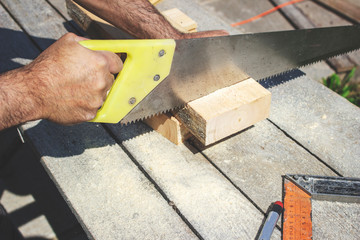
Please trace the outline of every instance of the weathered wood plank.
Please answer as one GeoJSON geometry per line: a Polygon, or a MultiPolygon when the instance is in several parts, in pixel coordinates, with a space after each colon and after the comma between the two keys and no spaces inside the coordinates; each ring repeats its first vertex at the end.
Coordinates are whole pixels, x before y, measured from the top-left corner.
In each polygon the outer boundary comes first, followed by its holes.
{"type": "Polygon", "coordinates": [[[100,125],[88,123],[69,127],[57,125],[46,121],[39,121],[26,124],[23,127],[42,157],[41,161],[89,236],[95,239],[116,239],[120,237],[126,239],[157,239],[161,238],[176,239],[191,239],[196,238],[192,232],[144,175],[124,152],[100,125]]]}
{"type": "Polygon", "coordinates": [[[315,26],[313,27],[323,27],[336,26],[351,25],[351,23],[347,21],[333,13],[327,10],[315,3],[311,1],[304,1],[306,2],[298,3],[296,7],[308,20],[309,21],[315,26]]]}
{"type": "Polygon", "coordinates": [[[31,36],[35,40],[42,50],[46,49],[53,42],[69,31],[75,31],[71,26],[66,24],[63,18],[48,4],[45,1],[41,0],[25,1],[27,0],[3,0],[2,2],[6,7],[13,15],[16,19],[22,26],[31,36]]]}
{"type": "MultiPolygon", "coordinates": [[[[229,24],[245,20],[255,16],[272,8],[273,8],[272,4],[267,0],[259,0],[255,1],[251,0],[244,0],[240,1],[236,0],[229,0],[225,1],[217,0],[213,1],[203,0],[197,0],[201,5],[211,9],[213,13],[222,18],[226,20],[229,24]]],[[[238,30],[242,32],[262,32],[272,31],[279,30],[291,30],[292,26],[282,17],[280,13],[276,12],[272,14],[260,19],[253,22],[235,27],[238,30]]]]}
{"type": "MultiPolygon", "coordinates": [[[[348,25],[352,24],[321,7],[315,3],[310,1],[299,2],[296,6],[290,6],[286,7],[281,10],[298,28],[326,27],[335,26],[348,25]],[[298,18],[302,15],[303,17],[298,18]]],[[[342,72],[350,70],[354,67],[354,63],[348,55],[343,55],[335,58],[329,59],[328,62],[337,72],[342,72]]],[[[286,2],[286,0],[272,0],[279,5],[286,2]]]]}
{"type": "Polygon", "coordinates": [[[360,162],[355,160],[360,154],[360,144],[359,140],[360,124],[360,109],[324,86],[313,81],[305,77],[301,77],[292,81],[289,81],[278,86],[270,89],[272,93],[272,105],[270,115],[270,119],[278,125],[282,129],[325,162],[334,168],[341,174],[347,177],[360,177],[360,162]]]}
{"type": "Polygon", "coordinates": [[[325,239],[332,240],[339,239],[358,240],[360,233],[360,203],[354,203],[332,202],[326,201],[312,200],[312,207],[313,231],[313,239],[325,239]]]}
{"type": "Polygon", "coordinates": [[[333,9],[334,11],[339,12],[344,15],[355,21],[360,22],[360,2],[357,0],[315,0],[333,9]]]}
{"type": "MultiPolygon", "coordinates": [[[[249,220],[251,214],[255,215],[256,222],[263,216],[255,211],[253,206],[249,202],[244,200],[243,196],[227,181],[202,157],[197,154],[193,154],[184,147],[175,147],[154,132],[144,133],[150,130],[139,123],[123,128],[115,125],[111,128],[120,128],[120,133],[116,132],[118,137],[124,140],[123,144],[135,157],[149,174],[158,184],[193,225],[200,233],[205,232],[204,236],[212,235],[217,236],[218,232],[228,232],[218,238],[231,235],[235,236],[240,228],[246,228],[238,234],[246,237],[252,233],[256,232],[259,226],[253,219],[249,220]],[[218,219],[216,210],[211,208],[215,206],[224,211],[218,219]],[[223,224],[230,222],[235,215],[235,224],[223,224]],[[216,216],[212,219],[204,218],[203,213],[207,216],[216,216]],[[205,231],[211,227],[210,232],[205,231]],[[238,207],[235,203],[241,203],[238,207]],[[243,220],[238,220],[244,216],[243,220]],[[176,160],[180,160],[177,164],[176,160]],[[219,188],[215,187],[219,184],[219,188]]],[[[107,158],[123,156],[118,150],[108,150],[112,147],[116,147],[115,142],[105,142],[98,129],[87,123],[85,128],[80,126],[70,127],[60,127],[66,129],[66,133],[57,130],[59,126],[52,124],[44,126],[35,126],[31,135],[35,138],[39,133],[43,134],[41,139],[37,139],[39,148],[43,147],[43,161],[49,161],[49,173],[54,176],[62,189],[68,189],[71,196],[77,195],[80,199],[78,204],[89,201],[90,197],[84,201],[83,195],[90,196],[90,191],[98,191],[103,181],[99,181],[99,187],[94,184],[89,186],[87,178],[104,180],[104,172],[110,171],[110,176],[118,180],[117,172],[122,166],[112,162],[107,158]],[[88,173],[95,173],[90,176],[81,173],[85,169],[88,173]],[[51,152],[59,146],[57,154],[51,152]],[[106,156],[104,161],[99,155],[106,156]],[[58,136],[60,140],[52,140],[58,136]],[[75,183],[80,179],[81,184],[75,183]],[[86,190],[82,189],[84,183],[86,190]],[[70,170],[70,174],[65,172],[70,170]],[[53,145],[57,141],[57,145],[53,145]]],[[[306,86],[307,82],[291,81],[297,83],[287,89],[289,92],[277,94],[282,100],[277,100],[277,104],[281,104],[289,98],[295,98],[294,93],[306,86]]],[[[287,136],[279,134],[278,141],[274,148],[281,147],[287,136]]],[[[303,94],[303,98],[312,93],[317,94],[310,85],[303,94]]],[[[279,121],[287,127],[295,124],[286,120],[279,121]]],[[[89,215],[95,211],[83,211],[82,215],[92,219],[89,215]]],[[[290,110],[285,107],[282,113],[285,119],[290,110]]],[[[298,113],[305,115],[309,110],[300,109],[298,113]]],[[[296,104],[292,104],[290,112],[296,112],[296,104]]],[[[318,106],[309,104],[310,111],[318,106]]],[[[212,22],[208,20],[207,28],[212,27],[212,22]]],[[[254,186],[255,191],[262,191],[260,187],[254,186]]],[[[304,159],[313,158],[309,155],[304,154],[304,159]]],[[[67,198],[75,203],[76,198],[67,198]]],[[[349,106],[341,102],[344,109],[349,106]]],[[[270,125],[271,130],[278,131],[274,127],[270,125]]],[[[227,147],[236,149],[236,145],[227,147]]],[[[342,134],[337,130],[336,134],[342,134]]],[[[253,144],[248,148],[254,148],[253,144]]],[[[125,165],[129,162],[125,159],[125,165]]],[[[104,195],[113,196],[105,193],[104,195]]]]}
{"type": "MultiPolygon", "coordinates": [[[[55,233],[66,234],[70,240],[71,235],[71,231],[76,230],[76,226],[80,227],[78,223],[59,195],[56,189],[52,184],[43,169],[31,153],[27,145],[22,144],[15,128],[11,128],[0,133],[1,138],[0,145],[1,170],[7,173],[2,177],[2,181],[8,190],[2,191],[1,202],[10,214],[13,221],[21,227],[19,229],[24,237],[29,238],[35,236],[49,238],[55,238],[55,233]],[[9,148],[3,149],[8,146],[9,148]]],[[[20,28],[4,9],[0,5],[0,50],[1,54],[0,59],[0,73],[13,68],[19,67],[32,61],[40,52],[30,40],[29,36],[20,29],[20,28]]],[[[80,237],[80,231],[77,235],[80,237]]]]}
{"type": "MultiPolygon", "coordinates": [[[[97,239],[115,239],[121,234],[126,238],[137,238],[152,239],[167,236],[171,238],[194,238],[195,236],[189,228],[172,209],[163,198],[126,155],[106,133],[102,128],[91,124],[90,129],[79,127],[63,127],[43,121],[38,123],[30,123],[24,127],[37,149],[41,149],[42,160],[44,165],[58,186],[61,192],[66,194],[65,199],[71,200],[70,204],[75,214],[88,232],[89,235],[97,239]],[[92,133],[89,137],[79,135],[76,131],[92,133]],[[103,142],[105,147],[99,146],[100,150],[92,149],[95,145],[103,142]],[[99,183],[93,181],[100,178],[104,179],[99,183]],[[84,146],[91,148],[85,151],[84,146]],[[87,152],[83,155],[79,155],[83,151],[87,152]],[[101,168],[95,168],[99,164],[101,168]],[[61,162],[62,156],[65,160],[61,162]],[[66,164],[68,160],[70,165],[66,164]]],[[[41,22],[43,18],[41,11],[33,15],[25,15],[19,20],[24,24],[31,24],[36,21],[41,22]]],[[[53,26],[59,26],[57,20],[49,21],[48,25],[44,24],[44,32],[38,32],[39,35],[45,38],[54,36],[52,32],[46,30],[53,26]]],[[[24,25],[24,29],[35,30],[32,26],[24,25]]],[[[34,38],[39,45],[42,39],[34,38]]],[[[47,8],[36,6],[41,9],[47,8]]]]}
{"type": "Polygon", "coordinates": [[[195,154],[184,145],[177,146],[171,143],[154,131],[150,131],[144,124],[139,124],[122,127],[118,125],[107,125],[126,148],[172,201],[174,204],[205,239],[250,239],[254,238],[264,216],[206,160],[201,154],[195,154]]]}
{"type": "Polygon", "coordinates": [[[62,0],[48,0],[68,21],[72,20],[71,19],[71,18],[68,13],[66,7],[66,1],[62,0]]]}
{"type": "Polygon", "coordinates": [[[267,207],[273,202],[282,200],[282,180],[281,176],[290,173],[301,173],[332,176],[336,174],[326,167],[314,157],[276,128],[268,121],[263,121],[246,130],[240,134],[207,148],[202,151],[206,156],[248,196],[262,209],[266,211],[267,207]]]}
{"type": "Polygon", "coordinates": [[[0,60],[0,73],[13,69],[20,67],[30,62],[39,54],[39,50],[29,41],[29,38],[21,29],[11,18],[7,12],[0,6],[0,45],[1,49],[0,60]]]}

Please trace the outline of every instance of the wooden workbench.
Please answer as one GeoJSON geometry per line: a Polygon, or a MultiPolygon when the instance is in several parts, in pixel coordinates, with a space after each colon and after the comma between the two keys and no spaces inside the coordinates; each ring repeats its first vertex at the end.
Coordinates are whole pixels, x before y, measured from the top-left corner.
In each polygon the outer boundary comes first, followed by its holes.
{"type": "MultiPolygon", "coordinates": [[[[345,100],[297,69],[286,75],[260,82],[273,93],[270,118],[203,150],[195,141],[179,146],[174,145],[142,123],[131,124],[127,126],[87,123],[71,126],[62,126],[46,121],[35,121],[22,126],[25,135],[40,155],[43,165],[89,237],[96,239],[251,239],[255,237],[264,218],[266,210],[272,202],[282,199],[282,175],[287,173],[355,177],[360,177],[360,109],[345,100]]],[[[1,72],[27,63],[67,31],[82,34],[68,16],[61,0],[2,0],[0,7],[1,72]]],[[[239,29],[231,29],[225,19],[219,19],[202,4],[188,0],[165,0],[157,6],[161,9],[177,7],[196,21],[200,30],[215,29],[228,29],[232,34],[239,33],[239,29]]],[[[276,24],[292,28],[278,12],[268,19],[276,18],[276,24]]],[[[273,239],[280,239],[280,227],[274,231],[273,239]]],[[[262,0],[264,8],[271,7],[267,0],[262,0]]]]}

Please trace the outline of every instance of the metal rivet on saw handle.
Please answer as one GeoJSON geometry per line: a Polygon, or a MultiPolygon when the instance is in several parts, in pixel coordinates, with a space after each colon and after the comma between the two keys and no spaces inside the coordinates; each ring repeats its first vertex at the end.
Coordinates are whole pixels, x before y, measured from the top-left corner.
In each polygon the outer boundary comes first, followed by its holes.
{"type": "Polygon", "coordinates": [[[161,57],[165,55],[165,51],[164,50],[160,50],[159,53],[159,57],[161,57]]]}
{"type": "Polygon", "coordinates": [[[131,97],[128,102],[129,102],[130,105],[132,105],[136,103],[136,98],[135,97],[131,97]]]}
{"type": "Polygon", "coordinates": [[[155,81],[161,80],[160,79],[160,75],[156,74],[153,79],[155,81]]]}

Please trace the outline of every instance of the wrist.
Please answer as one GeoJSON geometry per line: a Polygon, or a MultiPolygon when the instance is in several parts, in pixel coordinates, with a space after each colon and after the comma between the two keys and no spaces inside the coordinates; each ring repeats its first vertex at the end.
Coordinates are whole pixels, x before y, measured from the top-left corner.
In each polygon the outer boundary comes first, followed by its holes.
{"type": "Polygon", "coordinates": [[[34,90],[31,89],[32,86],[29,86],[28,82],[30,82],[26,70],[24,66],[23,68],[16,69],[5,73],[0,76],[0,129],[2,129],[23,123],[40,118],[39,110],[37,107],[37,105],[32,93],[34,90]]]}
{"type": "Polygon", "coordinates": [[[16,79],[16,89],[14,88],[15,91],[14,96],[17,99],[13,101],[15,106],[17,104],[17,112],[21,113],[22,117],[21,122],[25,122],[39,119],[44,118],[42,97],[40,93],[41,85],[36,81],[38,77],[33,71],[34,70],[30,67],[32,64],[15,70],[14,74],[13,79],[16,79]]]}
{"type": "Polygon", "coordinates": [[[48,118],[48,114],[46,110],[46,96],[47,92],[45,91],[46,87],[44,85],[46,81],[46,76],[37,70],[33,64],[31,64],[26,66],[21,69],[21,73],[25,90],[28,96],[25,98],[26,104],[24,111],[27,111],[29,119],[26,121],[48,118]]]}

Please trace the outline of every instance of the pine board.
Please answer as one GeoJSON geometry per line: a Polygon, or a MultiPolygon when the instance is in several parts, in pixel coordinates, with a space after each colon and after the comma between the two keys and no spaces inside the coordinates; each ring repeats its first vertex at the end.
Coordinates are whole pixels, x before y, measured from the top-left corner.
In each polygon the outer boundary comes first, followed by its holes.
{"type": "Polygon", "coordinates": [[[253,79],[250,78],[230,86],[220,89],[208,95],[190,102],[183,108],[178,110],[175,115],[190,131],[194,136],[206,146],[222,140],[252,125],[265,119],[269,116],[269,112],[271,103],[271,93],[253,79]]]}

